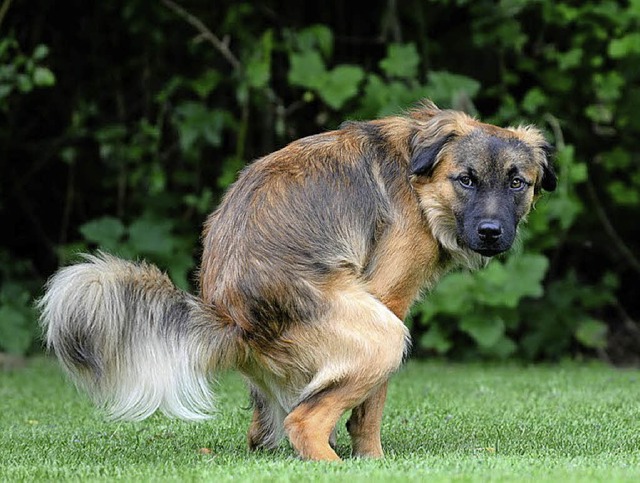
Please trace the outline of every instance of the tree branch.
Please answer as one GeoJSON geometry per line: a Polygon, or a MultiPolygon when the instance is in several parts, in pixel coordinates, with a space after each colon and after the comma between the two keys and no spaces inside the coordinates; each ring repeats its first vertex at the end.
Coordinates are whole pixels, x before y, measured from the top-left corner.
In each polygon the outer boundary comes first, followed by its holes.
{"type": "Polygon", "coordinates": [[[4,1],[0,7],[0,25],[1,25],[12,2],[12,0],[4,0],[4,1]]]}
{"type": "Polygon", "coordinates": [[[195,28],[199,32],[201,37],[211,43],[232,66],[236,70],[242,70],[242,65],[236,56],[230,50],[227,42],[223,41],[212,32],[206,26],[202,21],[179,5],[171,0],[162,0],[163,4],[195,28]]]}
{"type": "Polygon", "coordinates": [[[640,274],[640,261],[635,256],[633,252],[625,243],[614,228],[597,196],[595,189],[589,177],[586,184],[588,189],[589,195],[592,200],[596,214],[608,236],[611,238],[615,247],[618,251],[625,259],[630,266],[640,274]]]}
{"type": "Polygon", "coordinates": [[[565,146],[564,138],[560,123],[556,117],[549,113],[544,114],[544,118],[551,127],[554,134],[557,149],[560,150],[564,148],[565,146]]]}

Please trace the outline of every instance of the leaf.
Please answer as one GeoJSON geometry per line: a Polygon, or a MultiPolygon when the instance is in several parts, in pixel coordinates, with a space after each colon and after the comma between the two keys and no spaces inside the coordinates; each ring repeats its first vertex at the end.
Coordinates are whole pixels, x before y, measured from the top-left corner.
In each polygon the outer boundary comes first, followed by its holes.
{"type": "Polygon", "coordinates": [[[435,350],[439,354],[443,354],[449,351],[453,344],[442,330],[437,326],[433,326],[425,333],[424,333],[420,339],[419,344],[422,348],[435,350]]]}
{"type": "Polygon", "coordinates": [[[90,221],[79,227],[80,232],[86,240],[97,244],[102,248],[111,251],[115,250],[120,243],[121,239],[125,231],[125,227],[117,218],[107,216],[90,221]]]}
{"type": "Polygon", "coordinates": [[[548,261],[545,256],[533,254],[524,254],[510,257],[499,272],[499,276],[491,278],[492,272],[489,268],[495,263],[490,264],[485,271],[480,273],[479,277],[486,281],[486,284],[480,284],[484,302],[492,306],[503,306],[514,309],[523,297],[539,297],[543,295],[542,281],[548,267],[548,261]]]}
{"type": "Polygon", "coordinates": [[[585,115],[593,121],[600,124],[611,124],[614,118],[614,114],[611,108],[603,104],[599,103],[600,104],[592,104],[588,106],[584,109],[585,115]]]}
{"type": "Polygon", "coordinates": [[[270,79],[271,71],[271,56],[273,48],[273,30],[267,30],[262,36],[260,41],[246,65],[246,75],[249,86],[256,88],[261,88],[267,85],[270,79]]]}
{"type": "Polygon", "coordinates": [[[612,71],[602,73],[600,72],[594,74],[593,79],[595,86],[596,94],[598,99],[603,102],[614,102],[618,100],[623,93],[626,86],[626,79],[618,72],[612,71]]]}
{"type": "Polygon", "coordinates": [[[431,294],[429,296],[413,307],[411,311],[411,318],[418,318],[419,322],[424,325],[428,324],[438,315],[438,311],[437,304],[432,303],[431,294]]]}
{"type": "Polygon", "coordinates": [[[454,272],[443,278],[428,297],[425,303],[432,304],[434,312],[449,315],[461,315],[470,312],[473,308],[473,297],[475,285],[475,281],[472,275],[467,272],[454,272]]]}
{"type": "Polygon", "coordinates": [[[114,159],[118,162],[122,161],[119,154],[126,142],[127,128],[122,124],[109,124],[96,129],[94,136],[99,145],[100,157],[106,160],[114,159]]]}
{"type": "Polygon", "coordinates": [[[3,350],[12,354],[24,354],[32,343],[34,336],[29,327],[29,320],[24,312],[10,305],[2,305],[0,308],[0,348],[3,350]]]}
{"type": "Polygon", "coordinates": [[[219,147],[222,143],[222,131],[224,127],[226,114],[223,110],[216,109],[211,111],[210,111],[202,127],[202,137],[210,146],[219,147]]]}
{"type": "Polygon", "coordinates": [[[176,109],[176,115],[174,122],[178,130],[181,148],[184,153],[190,152],[195,144],[199,141],[203,141],[212,146],[217,147],[221,145],[222,141],[222,131],[225,125],[226,119],[226,115],[224,111],[219,109],[208,109],[203,103],[187,101],[180,104],[176,109]]]}
{"type": "Polygon", "coordinates": [[[165,190],[167,181],[167,174],[159,163],[154,163],[149,167],[148,180],[149,192],[154,195],[162,193],[165,190]]]}
{"type": "Polygon", "coordinates": [[[172,223],[167,220],[160,220],[138,219],[129,226],[129,241],[137,251],[149,254],[157,254],[166,255],[171,253],[173,248],[172,223]]]}
{"type": "Polygon", "coordinates": [[[472,98],[479,92],[480,87],[480,83],[472,78],[444,71],[431,71],[428,75],[427,91],[429,95],[437,104],[452,105],[455,100],[462,95],[472,98]]]}
{"type": "Polygon", "coordinates": [[[588,172],[586,163],[580,162],[575,162],[568,168],[570,169],[565,170],[565,174],[570,178],[572,182],[577,184],[582,183],[586,181],[588,177],[588,172]]]}
{"type": "Polygon", "coordinates": [[[387,54],[386,58],[380,61],[380,66],[388,77],[395,77],[412,79],[417,77],[420,60],[415,44],[411,43],[406,44],[392,43],[387,48],[387,54]]]}
{"type": "MultiPolygon", "coordinates": [[[[219,84],[222,79],[222,75],[217,71],[213,69],[208,69],[200,76],[189,83],[191,87],[201,99],[206,98],[219,84]]],[[[168,93],[178,86],[182,79],[174,77],[170,82],[165,89],[168,93]]]]}
{"type": "Polygon", "coordinates": [[[576,329],[575,336],[578,341],[585,346],[591,348],[602,348],[606,347],[607,342],[606,338],[608,329],[606,324],[600,321],[591,318],[587,318],[582,320],[576,329]]]}
{"type": "Polygon", "coordinates": [[[329,72],[319,90],[319,93],[323,100],[331,107],[335,109],[341,108],[345,102],[355,96],[358,92],[358,88],[359,84],[364,77],[364,72],[360,67],[347,65],[340,65],[329,72]]]}
{"type": "Polygon", "coordinates": [[[399,113],[403,109],[407,106],[415,104],[429,95],[424,85],[413,84],[409,87],[406,82],[398,80],[393,80],[389,82],[382,81],[382,78],[374,74],[369,74],[363,89],[363,94],[360,98],[360,108],[357,115],[362,118],[383,117],[399,113]]]}
{"type": "Polygon", "coordinates": [[[24,74],[18,74],[16,77],[16,85],[21,92],[26,93],[30,92],[33,88],[32,78],[24,74]]]}
{"type": "Polygon", "coordinates": [[[548,102],[548,98],[544,93],[539,87],[534,87],[527,92],[522,101],[522,108],[527,112],[531,114],[536,112],[540,109],[544,107],[548,102]]]}
{"type": "Polygon", "coordinates": [[[501,336],[494,344],[489,347],[484,348],[485,353],[489,354],[493,356],[501,359],[505,359],[513,355],[517,350],[517,346],[513,340],[506,336],[501,336]]]}
{"type": "Polygon", "coordinates": [[[558,67],[561,71],[570,69],[581,66],[584,52],[580,47],[574,48],[566,52],[558,53],[557,56],[558,67]]]}
{"type": "Polygon", "coordinates": [[[504,336],[505,328],[503,320],[499,316],[477,313],[469,313],[460,321],[460,329],[469,334],[482,348],[489,348],[496,344],[500,338],[504,336]]]}
{"type": "Polygon", "coordinates": [[[497,261],[493,261],[482,271],[477,273],[476,277],[478,282],[476,297],[479,302],[485,305],[495,307],[515,307],[519,299],[520,290],[516,287],[510,286],[510,273],[503,263],[497,261]]]}
{"type": "Polygon", "coordinates": [[[190,250],[174,250],[166,259],[164,266],[166,266],[172,281],[180,288],[187,290],[189,289],[189,281],[188,276],[189,272],[193,267],[193,260],[190,250]]]}
{"type": "Polygon", "coordinates": [[[320,52],[325,59],[329,59],[332,54],[334,41],[331,29],[324,25],[319,24],[310,26],[298,32],[295,37],[296,43],[300,51],[307,51],[319,49],[320,52]]]}
{"type": "Polygon", "coordinates": [[[71,263],[77,260],[78,254],[86,252],[90,249],[86,242],[81,241],[70,243],[63,245],[57,246],[56,254],[59,260],[61,265],[66,265],[71,263]]]}
{"type": "Polygon", "coordinates": [[[45,67],[38,66],[34,70],[33,75],[33,79],[34,85],[41,87],[47,87],[55,85],[56,80],[54,75],[52,71],[45,67]]]}
{"type": "Polygon", "coordinates": [[[632,32],[620,38],[611,40],[609,44],[608,51],[609,56],[613,59],[619,59],[636,54],[640,54],[640,33],[636,32],[632,32]]]}
{"type": "Polygon", "coordinates": [[[44,44],[40,44],[36,46],[32,55],[32,58],[37,61],[40,61],[44,59],[48,56],[49,52],[49,47],[44,44]]]}
{"type": "Polygon", "coordinates": [[[290,84],[311,89],[316,89],[320,88],[326,77],[326,69],[323,60],[318,52],[310,50],[305,52],[290,54],[290,67],[288,75],[288,80],[290,84]]]}
{"type": "Polygon", "coordinates": [[[8,97],[13,90],[13,86],[8,84],[0,84],[0,100],[4,99],[4,98],[8,97]]]}
{"type": "Polygon", "coordinates": [[[364,92],[360,101],[362,114],[362,117],[367,118],[377,117],[379,111],[388,104],[389,96],[389,91],[386,85],[378,75],[370,74],[367,77],[364,87],[364,92]]]}
{"type": "Polygon", "coordinates": [[[127,132],[126,127],[122,124],[109,124],[103,126],[96,130],[95,135],[96,140],[101,143],[114,142],[120,142],[126,136],[127,132]]]}
{"type": "Polygon", "coordinates": [[[218,177],[217,182],[218,187],[225,189],[229,186],[237,179],[238,173],[241,170],[245,163],[245,161],[235,156],[230,156],[224,160],[221,173],[218,177]]]}
{"type": "MultiPolygon", "coordinates": [[[[512,257],[508,259],[506,264],[510,269],[512,276],[512,283],[522,280],[529,282],[531,287],[536,284],[542,281],[549,265],[548,259],[543,255],[531,253],[526,253],[519,256],[512,257]]],[[[524,290],[525,293],[533,295],[539,291],[536,287],[529,290],[524,290]]]]}
{"type": "Polygon", "coordinates": [[[191,193],[185,195],[183,199],[185,204],[196,209],[198,213],[205,214],[209,213],[214,205],[213,197],[213,193],[211,188],[204,188],[199,196],[198,195],[191,193]]]}
{"type": "Polygon", "coordinates": [[[616,204],[623,206],[634,207],[640,204],[640,193],[636,189],[632,189],[627,185],[620,181],[616,180],[611,182],[607,187],[607,190],[616,204]]]}
{"type": "Polygon", "coordinates": [[[623,170],[631,168],[633,160],[631,153],[619,146],[616,146],[610,151],[602,153],[602,166],[609,172],[613,172],[617,170],[623,170]]]}
{"type": "Polygon", "coordinates": [[[549,219],[553,219],[558,220],[560,227],[564,230],[569,228],[577,217],[583,210],[584,206],[580,201],[571,197],[557,197],[554,199],[549,201],[547,207],[549,219]]]}

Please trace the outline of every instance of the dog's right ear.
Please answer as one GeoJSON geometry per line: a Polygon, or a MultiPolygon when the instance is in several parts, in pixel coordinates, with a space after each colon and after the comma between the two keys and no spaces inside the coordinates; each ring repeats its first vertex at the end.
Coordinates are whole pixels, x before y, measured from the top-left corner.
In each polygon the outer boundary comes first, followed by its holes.
{"type": "Polygon", "coordinates": [[[453,135],[451,134],[440,138],[428,146],[416,148],[412,158],[410,167],[412,175],[420,175],[424,176],[430,174],[438,161],[438,157],[441,151],[453,135]]]}
{"type": "Polygon", "coordinates": [[[541,187],[545,190],[550,192],[555,190],[557,186],[557,176],[553,167],[551,163],[550,159],[554,151],[554,147],[545,142],[542,147],[545,157],[543,165],[543,174],[541,182],[541,187]]]}

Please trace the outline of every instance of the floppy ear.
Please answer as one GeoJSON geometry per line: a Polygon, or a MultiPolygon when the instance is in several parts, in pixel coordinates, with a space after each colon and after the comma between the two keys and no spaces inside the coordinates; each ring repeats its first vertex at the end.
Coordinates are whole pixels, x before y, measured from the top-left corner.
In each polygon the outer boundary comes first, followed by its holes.
{"type": "Polygon", "coordinates": [[[549,159],[554,151],[553,147],[549,143],[545,143],[542,147],[545,157],[542,167],[543,169],[543,174],[541,182],[541,187],[545,190],[550,192],[555,190],[557,186],[557,176],[553,167],[549,159]]]}
{"type": "Polygon", "coordinates": [[[541,185],[543,189],[550,192],[555,190],[557,186],[557,177],[555,172],[553,168],[550,164],[545,164],[543,167],[543,175],[541,185]]]}
{"type": "Polygon", "coordinates": [[[447,136],[444,136],[437,140],[433,143],[423,148],[417,148],[411,161],[411,174],[416,175],[429,175],[437,160],[439,153],[452,136],[451,134],[447,136]]]}

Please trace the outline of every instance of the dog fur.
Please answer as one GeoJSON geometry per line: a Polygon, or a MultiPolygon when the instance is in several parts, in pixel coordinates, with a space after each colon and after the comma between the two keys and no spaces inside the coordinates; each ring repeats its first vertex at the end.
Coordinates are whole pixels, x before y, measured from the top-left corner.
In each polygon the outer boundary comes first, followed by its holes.
{"type": "Polygon", "coordinates": [[[155,266],[125,261],[106,254],[86,255],[84,262],[61,269],[50,279],[40,305],[47,342],[71,377],[115,418],[142,419],[157,411],[187,419],[205,418],[211,411],[210,375],[223,368],[236,368],[247,378],[254,412],[247,439],[250,448],[274,448],[285,434],[301,457],[316,460],[339,460],[333,448],[336,422],[351,409],[348,427],[355,456],[381,457],[380,428],[388,378],[400,367],[410,344],[403,320],[413,302],[446,272],[456,267],[479,268],[489,257],[507,250],[514,241],[519,221],[525,217],[542,189],[553,191],[556,181],[543,135],[533,127],[501,128],[482,123],[460,112],[439,109],[428,101],[406,115],[365,122],[347,122],[338,130],[303,138],[247,166],[204,225],[199,297],[180,291],[155,266]]]}

